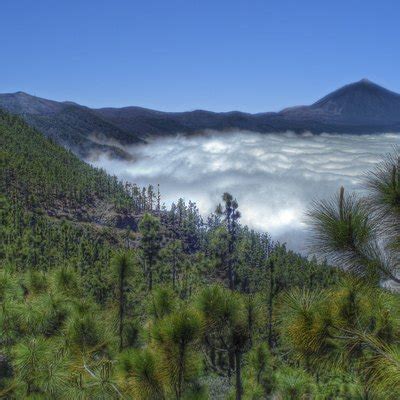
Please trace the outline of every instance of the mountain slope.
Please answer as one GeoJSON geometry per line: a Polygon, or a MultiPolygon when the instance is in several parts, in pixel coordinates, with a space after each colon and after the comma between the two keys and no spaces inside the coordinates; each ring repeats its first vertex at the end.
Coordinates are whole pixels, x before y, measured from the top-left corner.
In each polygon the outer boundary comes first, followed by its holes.
{"type": "Polygon", "coordinates": [[[52,268],[70,263],[83,270],[89,281],[94,281],[99,272],[94,269],[107,265],[113,246],[118,246],[118,235],[108,232],[106,217],[99,216],[99,207],[105,204],[116,204],[119,197],[126,198],[127,196],[122,185],[102,171],[89,166],[74,155],[26,124],[21,118],[0,111],[0,265],[15,265],[19,270],[52,268]]]}
{"type": "MultiPolygon", "coordinates": [[[[58,102],[40,98],[22,92],[18,92],[13,94],[6,94],[0,95],[0,108],[13,114],[21,115],[29,125],[36,128],[63,146],[69,148],[79,155],[84,158],[92,155],[96,152],[106,152],[118,157],[127,157],[127,155],[116,143],[123,143],[126,137],[126,133],[108,121],[104,120],[90,109],[71,102],[58,102]]],[[[141,141],[132,137],[129,142],[134,144],[141,141]]]]}
{"type": "Polygon", "coordinates": [[[332,93],[313,104],[309,109],[323,111],[327,114],[326,115],[330,114],[348,123],[375,122],[385,121],[398,123],[400,118],[399,114],[400,110],[400,95],[379,86],[368,80],[364,79],[358,82],[348,85],[332,93]]]}
{"type": "Polygon", "coordinates": [[[200,110],[173,113],[156,111],[137,107],[127,107],[125,108],[105,108],[94,110],[98,115],[111,122],[116,126],[132,134],[138,133],[144,139],[150,136],[159,136],[180,133],[195,133],[206,129],[223,130],[236,128],[243,129],[257,129],[257,125],[252,123],[253,115],[239,112],[218,113],[200,110]]]}
{"type": "Polygon", "coordinates": [[[45,138],[42,133],[31,127],[19,117],[0,111],[0,192],[8,200],[21,205],[26,210],[43,213],[53,217],[78,222],[92,223],[100,226],[125,227],[123,222],[126,216],[140,212],[141,195],[138,189],[133,193],[126,188],[122,183],[102,170],[94,168],[82,161],[69,151],[63,148],[52,140],[45,138]]]}
{"type": "Polygon", "coordinates": [[[289,120],[294,119],[305,119],[328,122],[335,122],[343,124],[352,125],[372,124],[376,125],[387,124],[398,124],[400,121],[400,95],[390,91],[365,79],[358,82],[347,85],[337,90],[321,99],[310,106],[296,107],[283,110],[280,114],[289,120]]]}
{"type": "Polygon", "coordinates": [[[311,105],[288,108],[276,113],[271,112],[255,114],[236,112],[217,113],[201,110],[176,113],[163,112],[137,107],[91,109],[71,102],[57,102],[36,97],[21,92],[0,95],[0,107],[12,113],[20,115],[31,125],[64,146],[71,149],[83,158],[106,152],[116,157],[129,157],[123,150],[124,145],[143,143],[150,137],[179,134],[196,134],[208,129],[223,131],[238,129],[262,132],[281,132],[289,130],[297,132],[309,131],[314,133],[331,132],[358,134],[363,133],[400,132],[400,95],[386,89],[367,80],[361,80],[338,89],[311,105]]]}

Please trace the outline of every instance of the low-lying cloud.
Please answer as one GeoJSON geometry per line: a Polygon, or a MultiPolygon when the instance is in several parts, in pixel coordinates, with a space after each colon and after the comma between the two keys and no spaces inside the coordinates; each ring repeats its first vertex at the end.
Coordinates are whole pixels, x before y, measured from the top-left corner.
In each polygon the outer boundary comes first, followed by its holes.
{"type": "Polygon", "coordinates": [[[231,192],[238,200],[242,214],[242,222],[256,229],[270,232],[274,239],[285,240],[292,249],[303,250],[305,235],[304,212],[312,200],[331,196],[342,185],[351,191],[361,190],[361,177],[365,171],[373,168],[383,155],[393,150],[393,146],[400,145],[400,135],[390,134],[356,136],[339,134],[297,135],[292,133],[262,134],[246,132],[225,133],[209,132],[206,136],[178,137],[158,139],[146,145],[135,146],[125,149],[134,157],[132,162],[111,160],[105,156],[92,163],[123,179],[142,186],[159,183],[164,202],[168,205],[180,197],[196,202],[203,214],[213,211],[223,192],[231,192]]]}

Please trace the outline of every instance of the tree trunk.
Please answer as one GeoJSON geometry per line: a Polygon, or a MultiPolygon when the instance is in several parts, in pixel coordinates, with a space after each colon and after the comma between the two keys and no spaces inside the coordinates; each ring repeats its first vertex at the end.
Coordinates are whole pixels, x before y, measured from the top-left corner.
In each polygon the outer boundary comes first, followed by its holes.
{"type": "Polygon", "coordinates": [[[272,328],[273,303],[274,291],[274,262],[272,261],[270,265],[270,288],[269,292],[268,311],[268,341],[269,349],[272,349],[273,345],[272,328]]]}
{"type": "Polygon", "coordinates": [[[148,275],[148,288],[149,292],[152,291],[153,285],[153,273],[152,260],[149,260],[148,266],[149,264],[148,275]]]}
{"type": "Polygon", "coordinates": [[[211,364],[214,368],[216,365],[216,352],[214,347],[211,347],[210,352],[210,356],[211,364]]]}
{"type": "Polygon", "coordinates": [[[184,366],[184,356],[185,350],[183,345],[181,345],[179,351],[179,366],[178,379],[176,395],[177,400],[180,400],[182,396],[183,390],[183,386],[184,366]]]}
{"type": "Polygon", "coordinates": [[[230,380],[232,375],[232,371],[236,370],[235,369],[235,355],[234,351],[230,350],[228,350],[228,377],[230,382],[230,380]]]}
{"type": "Polygon", "coordinates": [[[123,274],[120,275],[119,290],[119,351],[122,351],[123,345],[123,328],[124,308],[124,278],[123,274]]]}
{"type": "Polygon", "coordinates": [[[172,276],[173,290],[175,290],[176,286],[176,263],[175,258],[173,262],[172,276]]]}
{"type": "Polygon", "coordinates": [[[232,264],[230,260],[229,261],[228,274],[229,286],[230,290],[235,290],[234,275],[233,269],[231,264],[232,264]]]}
{"type": "Polygon", "coordinates": [[[236,371],[236,400],[241,400],[242,398],[242,389],[241,370],[241,352],[238,350],[235,351],[236,371]]]}

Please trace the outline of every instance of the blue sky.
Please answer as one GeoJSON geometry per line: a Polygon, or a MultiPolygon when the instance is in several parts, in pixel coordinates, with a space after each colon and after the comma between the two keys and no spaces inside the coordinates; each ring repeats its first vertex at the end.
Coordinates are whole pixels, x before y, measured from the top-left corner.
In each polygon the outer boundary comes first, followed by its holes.
{"type": "Polygon", "coordinates": [[[94,107],[136,105],[170,111],[188,110],[201,108],[218,111],[239,110],[253,112],[277,110],[287,106],[310,103],[341,85],[366,77],[400,93],[400,1],[379,0],[294,1],[176,0],[144,1],[58,0],[1,0],[0,8],[0,92],[22,91],[57,100],[71,100],[94,107]]]}

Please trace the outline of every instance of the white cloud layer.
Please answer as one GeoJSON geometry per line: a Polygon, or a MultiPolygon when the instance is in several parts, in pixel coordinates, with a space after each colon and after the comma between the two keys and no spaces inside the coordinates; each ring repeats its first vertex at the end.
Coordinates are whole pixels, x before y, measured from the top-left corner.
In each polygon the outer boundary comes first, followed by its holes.
{"type": "Polygon", "coordinates": [[[100,157],[94,164],[121,178],[141,185],[160,184],[163,200],[167,205],[181,197],[196,202],[204,214],[212,212],[224,191],[231,192],[238,200],[242,214],[242,222],[256,229],[270,232],[274,238],[287,242],[289,246],[297,250],[304,250],[305,229],[304,212],[312,200],[331,196],[342,184],[348,190],[360,190],[362,174],[373,167],[387,153],[393,151],[393,146],[400,145],[400,135],[392,134],[354,136],[334,134],[311,135],[279,134],[262,134],[247,132],[226,133],[208,132],[207,136],[181,137],[158,139],[146,145],[137,146],[126,149],[135,158],[133,162],[118,161],[100,157]]]}

